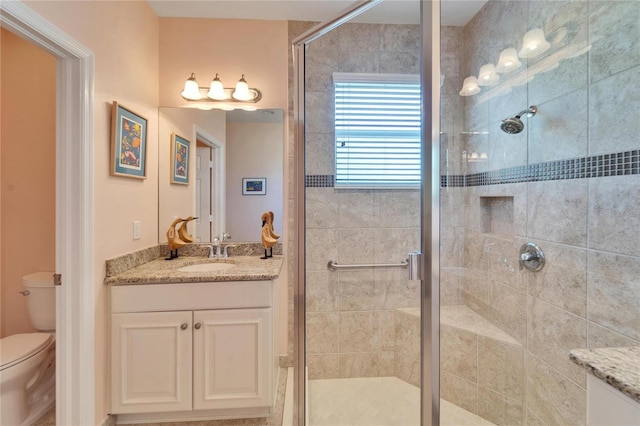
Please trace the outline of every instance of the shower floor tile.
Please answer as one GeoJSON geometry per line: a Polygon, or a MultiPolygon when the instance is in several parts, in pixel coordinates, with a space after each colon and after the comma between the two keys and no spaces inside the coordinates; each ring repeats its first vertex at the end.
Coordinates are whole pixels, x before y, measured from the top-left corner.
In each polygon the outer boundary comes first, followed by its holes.
{"type": "MultiPolygon", "coordinates": [[[[420,389],[394,377],[377,377],[375,378],[359,378],[314,380],[308,381],[309,426],[420,426],[420,389]]],[[[460,426],[489,426],[493,424],[447,401],[441,400],[441,425],[460,426]]]]}

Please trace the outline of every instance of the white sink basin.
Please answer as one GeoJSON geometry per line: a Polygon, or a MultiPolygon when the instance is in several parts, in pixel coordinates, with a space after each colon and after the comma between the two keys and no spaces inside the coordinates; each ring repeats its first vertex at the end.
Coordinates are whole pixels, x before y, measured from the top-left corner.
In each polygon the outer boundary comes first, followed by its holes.
{"type": "Polygon", "coordinates": [[[178,271],[187,272],[211,272],[222,271],[237,267],[236,265],[231,263],[201,263],[203,264],[198,264],[186,266],[179,268],[178,267],[178,271]]]}

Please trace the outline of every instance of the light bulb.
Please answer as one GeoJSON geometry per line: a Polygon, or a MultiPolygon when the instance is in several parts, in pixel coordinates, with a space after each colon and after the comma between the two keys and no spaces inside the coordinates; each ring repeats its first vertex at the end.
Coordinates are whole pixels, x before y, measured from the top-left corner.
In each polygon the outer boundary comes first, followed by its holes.
{"type": "Polygon", "coordinates": [[[503,50],[500,54],[498,63],[495,68],[495,71],[501,73],[507,73],[515,70],[521,67],[522,63],[519,61],[516,50],[515,48],[508,48],[503,50]]]}
{"type": "Polygon", "coordinates": [[[200,93],[198,84],[195,77],[193,72],[190,77],[186,80],[185,84],[184,89],[181,93],[183,97],[189,100],[199,100],[203,97],[200,93]]]}
{"type": "Polygon", "coordinates": [[[530,30],[526,33],[523,39],[523,44],[522,48],[518,54],[519,57],[524,58],[533,58],[543,53],[550,48],[550,44],[545,38],[543,30],[539,28],[530,30]]]}
{"type": "Polygon", "coordinates": [[[235,90],[232,95],[234,99],[241,101],[249,101],[253,99],[253,97],[250,93],[248,85],[243,74],[241,78],[236,85],[235,90]]]}
{"type": "Polygon", "coordinates": [[[471,76],[464,79],[462,90],[459,92],[460,96],[471,96],[476,94],[480,92],[480,88],[478,84],[477,80],[475,76],[471,76]]]}
{"type": "Polygon", "coordinates": [[[484,64],[480,69],[478,79],[478,85],[483,86],[493,85],[499,81],[500,77],[496,72],[495,68],[493,64],[484,64]]]}
{"type": "Polygon", "coordinates": [[[216,100],[223,100],[227,99],[224,89],[223,85],[219,77],[218,73],[216,73],[215,78],[211,81],[210,89],[207,95],[210,98],[216,100]]]}

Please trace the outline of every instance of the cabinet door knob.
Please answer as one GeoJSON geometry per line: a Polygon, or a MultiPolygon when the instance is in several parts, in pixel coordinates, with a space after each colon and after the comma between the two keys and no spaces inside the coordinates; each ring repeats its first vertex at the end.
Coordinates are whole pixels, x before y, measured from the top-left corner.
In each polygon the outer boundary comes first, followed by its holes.
{"type": "Polygon", "coordinates": [[[187,323],[183,323],[182,325],[181,323],[181,328],[182,330],[186,330],[188,328],[188,324],[187,323]]]}
{"type": "Polygon", "coordinates": [[[196,328],[194,329],[200,329],[201,327],[201,323],[196,323],[194,327],[196,328]]]}

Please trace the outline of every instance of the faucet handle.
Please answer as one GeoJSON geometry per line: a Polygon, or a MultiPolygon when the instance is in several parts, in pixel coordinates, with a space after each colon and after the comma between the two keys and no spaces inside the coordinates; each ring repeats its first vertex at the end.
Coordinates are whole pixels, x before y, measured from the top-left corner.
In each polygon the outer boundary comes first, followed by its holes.
{"type": "Polygon", "coordinates": [[[222,242],[225,242],[229,240],[230,238],[231,240],[231,235],[227,232],[225,232],[223,233],[222,242]]]}
{"type": "Polygon", "coordinates": [[[219,237],[217,235],[213,240],[213,244],[214,246],[218,246],[220,243],[219,237]]]}

